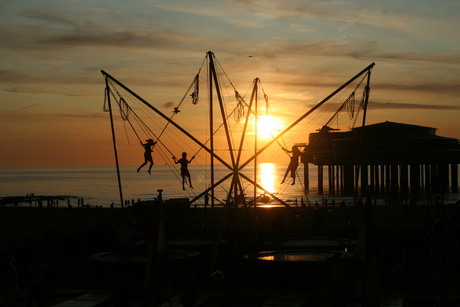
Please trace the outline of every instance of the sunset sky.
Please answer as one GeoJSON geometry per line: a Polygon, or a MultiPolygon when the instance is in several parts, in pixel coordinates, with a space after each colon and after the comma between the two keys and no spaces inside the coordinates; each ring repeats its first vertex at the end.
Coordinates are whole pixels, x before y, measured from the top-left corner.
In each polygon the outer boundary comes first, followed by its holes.
{"type": "MultiPolygon", "coordinates": [[[[273,113],[287,119],[290,115],[301,114],[372,62],[376,63],[372,75],[368,123],[392,121],[438,128],[437,135],[460,138],[460,2],[449,0],[330,1],[218,0],[89,1],[1,0],[0,38],[0,167],[32,166],[113,165],[113,155],[108,114],[103,112],[104,82],[100,69],[105,70],[169,115],[171,106],[180,100],[209,50],[213,52],[236,87],[245,93],[254,78],[260,78],[270,98],[273,113]]],[[[120,130],[120,153],[122,164],[137,165],[142,155],[138,146],[127,145],[120,130]]],[[[194,114],[190,114],[190,121],[194,121],[194,114]]]]}

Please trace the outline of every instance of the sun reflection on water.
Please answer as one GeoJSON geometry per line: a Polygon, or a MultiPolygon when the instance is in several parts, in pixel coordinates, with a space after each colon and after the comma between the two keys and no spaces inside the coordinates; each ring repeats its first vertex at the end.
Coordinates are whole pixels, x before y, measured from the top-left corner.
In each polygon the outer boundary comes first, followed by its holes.
{"type": "MultiPolygon", "coordinates": [[[[276,181],[276,168],[274,163],[260,163],[259,165],[258,163],[257,176],[258,180],[257,180],[264,189],[271,193],[275,193],[276,181]]],[[[261,189],[260,193],[264,193],[261,189]]]]}

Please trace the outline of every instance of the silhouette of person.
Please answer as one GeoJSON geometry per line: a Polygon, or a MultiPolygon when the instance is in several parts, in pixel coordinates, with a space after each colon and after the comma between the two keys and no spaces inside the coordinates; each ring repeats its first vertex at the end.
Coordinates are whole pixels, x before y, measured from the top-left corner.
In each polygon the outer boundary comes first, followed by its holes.
{"type": "Polygon", "coordinates": [[[172,158],[176,164],[181,164],[181,167],[182,185],[183,190],[185,190],[185,186],[184,186],[186,178],[188,178],[189,184],[191,188],[193,188],[190,174],[188,168],[188,164],[196,157],[193,157],[189,160],[187,160],[187,153],[185,152],[182,153],[182,158],[178,160],[173,156],[172,158]]]}
{"type": "Polygon", "coordinates": [[[284,183],[286,178],[289,173],[292,174],[289,176],[293,179],[291,185],[295,185],[296,174],[296,170],[298,166],[299,162],[299,158],[301,153],[298,148],[299,147],[293,146],[292,145],[292,150],[290,151],[284,148],[282,148],[285,152],[290,153],[292,153],[288,167],[284,175],[283,179],[281,183],[284,183]]]}
{"type": "Polygon", "coordinates": [[[144,163],[141,164],[137,170],[138,174],[141,169],[144,166],[149,162],[150,162],[150,167],[149,165],[148,173],[151,174],[151,169],[154,163],[152,158],[153,146],[157,143],[152,140],[153,139],[148,139],[144,145],[141,141],[141,144],[144,148],[144,163]]]}

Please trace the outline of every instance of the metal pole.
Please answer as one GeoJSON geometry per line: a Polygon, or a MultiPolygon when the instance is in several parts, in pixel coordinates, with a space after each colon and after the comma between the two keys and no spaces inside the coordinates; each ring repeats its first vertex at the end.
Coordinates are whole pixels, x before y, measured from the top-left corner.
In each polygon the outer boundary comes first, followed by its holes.
{"type": "Polygon", "coordinates": [[[280,138],[289,131],[301,121],[326,102],[351,83],[364,73],[371,69],[375,64],[374,62],[357,74],[352,78],[341,86],[304,114],[300,117],[284,130],[275,137],[264,146],[254,155],[241,165],[238,170],[242,170],[242,169],[259,155],[280,138]]]}
{"type": "MultiPolygon", "coordinates": [[[[243,144],[245,139],[247,128],[249,122],[249,118],[251,113],[255,116],[256,116],[252,110],[252,106],[254,101],[255,91],[256,87],[254,86],[252,91],[249,106],[245,103],[248,108],[248,111],[245,118],[243,130],[238,151],[237,160],[236,164],[239,165],[239,164],[241,160],[241,155],[243,148],[243,144]]],[[[256,79],[258,78],[254,79],[254,83],[256,83],[258,79],[256,79]]]]}
{"type": "MultiPolygon", "coordinates": [[[[258,138],[258,83],[259,79],[257,77],[254,85],[255,101],[255,125],[254,129],[255,129],[254,150],[254,154],[258,153],[257,152],[258,138]]],[[[258,183],[257,182],[257,155],[254,160],[254,182],[258,183]]],[[[254,184],[253,187],[253,204],[255,208],[256,206],[256,194],[257,188],[254,184]]]]}
{"type": "Polygon", "coordinates": [[[238,189],[237,187],[239,184],[239,179],[237,169],[230,132],[228,125],[222,98],[219,84],[217,76],[213,59],[213,55],[212,52],[209,52],[210,56],[210,75],[214,80],[214,85],[216,92],[219,104],[219,108],[220,110],[224,128],[226,136],[227,144],[229,151],[232,165],[233,175],[230,191],[233,191],[234,195],[234,199],[236,200],[240,191],[242,194],[242,189],[238,189]]]}
{"type": "Polygon", "coordinates": [[[215,202],[214,197],[215,199],[214,178],[214,142],[213,119],[213,90],[212,92],[213,84],[213,80],[212,76],[213,68],[212,60],[213,54],[211,51],[208,51],[209,71],[209,109],[210,114],[209,115],[209,122],[210,128],[209,126],[210,140],[210,152],[211,154],[210,159],[211,193],[211,208],[214,208],[215,202]]]}
{"type": "Polygon", "coordinates": [[[230,153],[230,157],[232,162],[233,169],[235,169],[235,160],[232,142],[231,139],[230,131],[228,125],[222,98],[219,83],[218,81],[214,63],[213,59],[213,55],[211,51],[210,53],[210,74],[213,78],[220,109],[222,119],[224,127],[225,133],[226,133],[227,145],[230,153]]]}
{"type": "Polygon", "coordinates": [[[233,168],[229,164],[217,155],[206,146],[183,128],[179,125],[145,100],[123,84],[103,70],[100,71],[105,77],[110,79],[129,93],[147,106],[180,131],[206,151],[209,153],[216,159],[229,169],[231,170],[233,168]]]}
{"type": "Polygon", "coordinates": [[[106,88],[106,94],[109,110],[110,119],[111,127],[112,137],[116,166],[118,183],[119,191],[121,206],[122,207],[124,206],[124,202],[123,197],[121,179],[119,166],[118,157],[116,143],[115,132],[113,120],[112,110],[111,103],[108,81],[107,77],[105,78],[106,88]]]}

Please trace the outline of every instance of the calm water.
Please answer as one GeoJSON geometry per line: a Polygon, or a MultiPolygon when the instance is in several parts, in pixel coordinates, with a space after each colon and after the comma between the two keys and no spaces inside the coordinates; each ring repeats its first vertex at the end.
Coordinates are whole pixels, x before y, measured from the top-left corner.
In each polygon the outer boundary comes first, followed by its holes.
{"type": "MultiPolygon", "coordinates": [[[[76,202],[73,198],[84,198],[85,204],[108,206],[113,202],[120,203],[116,170],[115,166],[105,166],[103,167],[38,167],[16,168],[0,168],[0,197],[13,196],[24,196],[28,194],[72,197],[70,202],[76,202]]],[[[157,196],[157,189],[163,189],[164,199],[187,197],[191,199],[207,188],[210,181],[210,175],[206,166],[198,165],[189,165],[194,189],[183,190],[178,166],[156,165],[152,169],[152,175],[148,175],[146,167],[140,173],[136,173],[136,166],[121,166],[121,178],[123,189],[123,196],[125,200],[137,199],[150,200],[157,196]]],[[[290,178],[285,184],[280,184],[287,165],[283,164],[264,163],[258,166],[258,182],[271,192],[284,199],[300,198],[304,193],[301,183],[291,186],[290,178]]],[[[216,195],[221,199],[225,198],[230,182],[226,182],[215,190],[216,195]]],[[[219,180],[228,173],[224,167],[216,165],[215,181],[219,180]]],[[[254,195],[253,188],[246,185],[246,194],[250,197],[254,195]]],[[[253,170],[249,166],[246,173],[253,179],[253,170]]]]}
{"type": "MultiPolygon", "coordinates": [[[[36,195],[69,197],[72,203],[77,203],[76,198],[83,198],[86,204],[108,206],[113,202],[119,206],[120,200],[115,166],[106,166],[104,167],[52,167],[0,168],[0,197],[13,196],[24,196],[31,193],[36,195]]],[[[189,167],[194,188],[183,191],[178,166],[155,165],[152,170],[152,175],[147,174],[145,167],[140,173],[136,173],[137,166],[121,166],[121,178],[123,189],[123,196],[125,200],[151,200],[156,197],[159,189],[164,189],[163,195],[165,199],[186,197],[192,199],[208,187],[210,180],[209,167],[201,165],[190,165],[189,167]]],[[[281,184],[282,178],[286,169],[286,164],[263,163],[258,165],[257,181],[266,189],[280,198],[289,201],[304,199],[313,203],[317,201],[321,203],[321,196],[317,195],[316,177],[317,173],[314,167],[310,167],[310,189],[307,196],[304,192],[302,180],[298,179],[296,185],[291,185],[291,180],[288,176],[285,184],[281,184]]],[[[228,192],[229,180],[215,189],[215,196],[223,200],[228,192]]],[[[223,166],[216,164],[215,181],[219,180],[229,173],[223,166]]],[[[252,198],[254,194],[254,188],[247,182],[244,186],[246,196],[252,198]]],[[[444,199],[449,202],[456,202],[459,198],[460,194],[447,194],[444,199]]],[[[253,180],[253,166],[248,166],[245,173],[253,180]]],[[[297,176],[303,176],[303,168],[299,167],[297,176]]],[[[255,195],[260,196],[263,191],[257,190],[255,195]]],[[[351,203],[353,198],[345,198],[347,203],[351,203]]],[[[327,176],[326,171],[325,184],[327,176]]]]}

